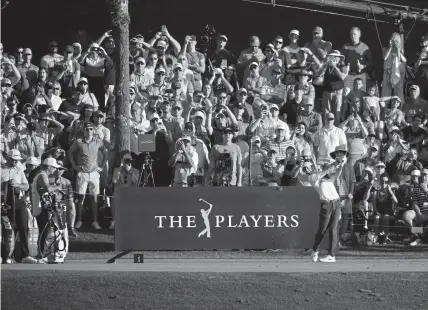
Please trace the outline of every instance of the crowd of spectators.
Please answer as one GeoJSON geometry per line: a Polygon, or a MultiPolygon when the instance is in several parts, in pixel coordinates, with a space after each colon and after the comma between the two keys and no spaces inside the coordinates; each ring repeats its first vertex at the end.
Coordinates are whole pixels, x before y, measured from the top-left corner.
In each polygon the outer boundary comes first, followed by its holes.
{"type": "MultiPolygon", "coordinates": [[[[59,188],[68,193],[67,221],[70,235],[75,237],[82,226],[83,206],[87,205],[91,211],[93,229],[99,230],[98,213],[100,205],[115,206],[111,197],[116,186],[158,186],[162,187],[217,186],[308,186],[308,181],[299,173],[307,160],[322,166],[334,160],[330,155],[337,147],[345,144],[348,156],[346,167],[336,184],[343,205],[342,216],[352,213],[352,208],[370,209],[381,216],[394,215],[393,204],[406,206],[402,218],[408,226],[426,223],[428,219],[428,136],[427,131],[428,101],[428,34],[421,39],[421,52],[417,55],[405,55],[400,34],[393,33],[381,59],[373,59],[370,47],[361,41],[362,33],[356,26],[350,29],[349,41],[338,47],[324,39],[323,29],[317,26],[313,30],[313,40],[301,43],[299,30],[290,30],[287,37],[277,35],[263,44],[257,36],[250,37],[248,45],[238,56],[227,50],[228,36],[218,33],[206,54],[198,51],[198,37],[189,34],[180,43],[165,26],[148,41],[140,34],[130,39],[130,112],[125,116],[131,129],[129,153],[117,159],[115,144],[115,116],[116,44],[109,30],[85,49],[78,41],[60,49],[56,42],[49,42],[47,53],[40,61],[33,59],[31,48],[27,47],[1,47],[1,174],[2,190],[7,186],[15,189],[18,203],[28,192],[34,210],[40,188],[53,191],[59,188]],[[153,134],[157,150],[148,154],[139,150],[138,138],[143,134],[153,134]],[[374,62],[383,62],[383,81],[373,81],[373,66],[374,62]],[[406,71],[408,65],[416,70],[416,75],[407,88],[406,71]]],[[[114,230],[114,219],[109,226],[114,230]]]]}

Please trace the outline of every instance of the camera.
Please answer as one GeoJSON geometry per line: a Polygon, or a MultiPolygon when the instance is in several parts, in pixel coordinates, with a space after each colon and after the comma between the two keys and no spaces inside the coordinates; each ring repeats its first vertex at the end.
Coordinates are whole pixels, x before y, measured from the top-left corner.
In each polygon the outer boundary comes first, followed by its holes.
{"type": "Polygon", "coordinates": [[[206,54],[209,49],[211,45],[212,39],[216,32],[214,26],[212,25],[207,24],[203,30],[201,35],[200,38],[200,52],[206,54]]]}
{"type": "Polygon", "coordinates": [[[216,163],[216,171],[219,172],[227,172],[228,169],[231,168],[232,164],[232,159],[230,153],[221,153],[216,163]]]}

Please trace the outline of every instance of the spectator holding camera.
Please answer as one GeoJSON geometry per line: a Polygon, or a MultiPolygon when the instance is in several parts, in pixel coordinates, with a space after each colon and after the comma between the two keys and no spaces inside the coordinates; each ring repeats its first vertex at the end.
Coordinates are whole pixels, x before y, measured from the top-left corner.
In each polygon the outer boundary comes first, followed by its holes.
{"type": "Polygon", "coordinates": [[[48,44],[48,54],[42,57],[40,67],[42,67],[48,69],[48,72],[50,76],[51,76],[57,63],[59,63],[63,60],[63,56],[58,53],[58,46],[57,42],[53,41],[48,44]]]}
{"type": "Polygon", "coordinates": [[[61,86],[62,92],[63,90],[65,96],[68,97],[72,91],[77,85],[81,75],[80,68],[80,64],[73,57],[74,48],[69,45],[65,48],[63,60],[57,63],[53,70],[53,79],[59,82],[61,86]]]}
{"type": "Polygon", "coordinates": [[[214,186],[235,186],[242,187],[242,168],[241,164],[242,160],[242,156],[241,151],[238,145],[232,142],[233,136],[233,130],[228,127],[222,130],[223,136],[223,140],[221,144],[215,144],[212,149],[210,155],[210,163],[207,175],[207,185],[211,184],[214,186]]]}
{"type": "Polygon", "coordinates": [[[297,125],[290,138],[290,140],[294,142],[294,145],[296,149],[297,154],[297,158],[300,159],[301,155],[305,149],[310,150],[312,154],[313,148],[313,141],[311,136],[308,130],[307,124],[303,122],[299,122],[297,125]]]}
{"type": "Polygon", "coordinates": [[[219,68],[215,68],[217,69],[214,69],[213,74],[208,82],[208,83],[212,88],[214,98],[218,99],[216,100],[221,100],[220,95],[225,92],[226,96],[231,94],[233,91],[233,86],[225,79],[223,70],[219,68]]]}
{"type": "Polygon", "coordinates": [[[418,152],[416,148],[411,147],[407,154],[405,154],[396,159],[396,163],[394,163],[395,169],[394,168],[395,173],[392,176],[392,182],[397,182],[395,183],[401,184],[410,180],[410,175],[413,170],[420,170],[423,168],[421,163],[418,160],[418,152]]]}
{"type": "Polygon", "coordinates": [[[197,173],[198,163],[198,154],[195,149],[191,145],[191,138],[188,136],[184,136],[176,141],[176,152],[172,156],[168,163],[172,167],[174,168],[174,175],[172,187],[188,187],[188,178],[193,174],[197,173]]]}

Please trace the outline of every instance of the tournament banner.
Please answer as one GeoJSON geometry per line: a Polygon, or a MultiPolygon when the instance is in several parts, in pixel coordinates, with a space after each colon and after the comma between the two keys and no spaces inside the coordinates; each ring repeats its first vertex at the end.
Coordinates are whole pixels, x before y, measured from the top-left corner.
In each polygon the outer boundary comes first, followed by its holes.
{"type": "Polygon", "coordinates": [[[136,250],[178,250],[219,249],[298,249],[311,248],[319,222],[320,203],[318,195],[314,189],[309,187],[238,187],[198,188],[118,188],[115,192],[115,251],[136,250]]]}

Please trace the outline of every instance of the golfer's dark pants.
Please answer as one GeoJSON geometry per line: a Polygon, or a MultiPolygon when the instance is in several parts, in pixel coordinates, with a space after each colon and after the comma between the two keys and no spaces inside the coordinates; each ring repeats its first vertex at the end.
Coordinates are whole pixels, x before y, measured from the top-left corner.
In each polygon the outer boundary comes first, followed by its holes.
{"type": "Polygon", "coordinates": [[[329,254],[333,256],[336,250],[338,242],[338,227],[340,219],[341,211],[341,204],[339,200],[335,200],[333,201],[321,201],[321,207],[319,219],[319,228],[315,238],[315,242],[313,248],[314,251],[318,251],[319,246],[321,243],[328,229],[329,231],[329,254]]]}

